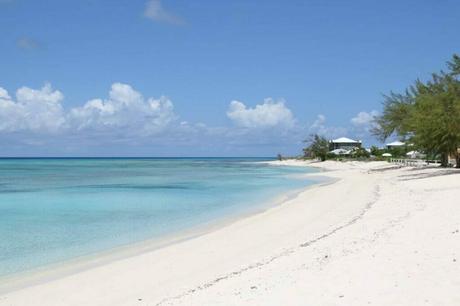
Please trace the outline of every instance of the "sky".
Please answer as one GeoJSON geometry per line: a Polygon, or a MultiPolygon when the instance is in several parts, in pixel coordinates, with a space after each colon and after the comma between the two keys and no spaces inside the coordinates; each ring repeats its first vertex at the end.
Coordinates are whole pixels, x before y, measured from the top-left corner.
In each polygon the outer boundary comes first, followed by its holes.
{"type": "Polygon", "coordinates": [[[310,134],[317,133],[329,138],[346,137],[363,140],[365,146],[380,144],[370,133],[373,118],[381,111],[382,95],[394,91],[402,91],[417,78],[424,79],[442,68],[454,53],[460,53],[458,34],[460,15],[460,1],[452,0],[302,0],[227,1],[145,0],[79,0],[0,0],[0,156],[267,156],[299,154],[310,134]]]}

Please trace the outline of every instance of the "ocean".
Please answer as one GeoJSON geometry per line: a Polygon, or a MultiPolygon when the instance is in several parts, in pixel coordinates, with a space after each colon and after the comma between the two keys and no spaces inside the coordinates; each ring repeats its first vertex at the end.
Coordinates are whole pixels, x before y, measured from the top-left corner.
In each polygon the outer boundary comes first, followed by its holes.
{"type": "Polygon", "coordinates": [[[273,204],[273,199],[280,195],[294,192],[315,182],[302,177],[302,174],[316,170],[297,167],[271,166],[260,162],[270,159],[257,158],[57,158],[33,159],[0,159],[0,276],[22,272],[146,240],[158,238],[194,228],[201,225],[257,211],[273,204]]]}

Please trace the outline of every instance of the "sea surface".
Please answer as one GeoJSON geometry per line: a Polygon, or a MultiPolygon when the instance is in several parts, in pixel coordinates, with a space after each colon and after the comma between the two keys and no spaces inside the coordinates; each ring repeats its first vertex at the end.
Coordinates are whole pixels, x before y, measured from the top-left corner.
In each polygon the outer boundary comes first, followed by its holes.
{"type": "Polygon", "coordinates": [[[267,207],[279,195],[295,191],[314,182],[301,177],[303,173],[316,171],[312,169],[295,167],[271,166],[260,162],[269,159],[243,158],[131,158],[91,159],[64,158],[60,159],[0,159],[0,277],[37,268],[145,240],[158,238],[231,216],[249,213],[267,207]]]}

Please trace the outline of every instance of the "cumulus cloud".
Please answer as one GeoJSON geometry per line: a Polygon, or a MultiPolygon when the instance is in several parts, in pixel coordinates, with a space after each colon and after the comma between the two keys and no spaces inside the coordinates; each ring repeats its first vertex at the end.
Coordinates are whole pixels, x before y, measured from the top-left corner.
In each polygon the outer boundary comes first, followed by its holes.
{"type": "Polygon", "coordinates": [[[65,96],[58,90],[53,90],[50,84],[46,84],[39,90],[26,87],[22,87],[16,91],[16,99],[12,98],[6,89],[0,87],[0,132],[16,132],[23,131],[37,133],[51,132],[56,133],[74,133],[82,130],[97,131],[115,131],[119,134],[128,134],[137,133],[141,135],[151,135],[161,131],[176,119],[173,104],[167,97],[153,98],[146,99],[129,85],[120,83],[113,83],[108,98],[104,100],[99,98],[90,100],[82,106],[72,108],[66,112],[61,104],[65,96]]]}
{"type": "Polygon", "coordinates": [[[26,87],[22,87],[16,91],[16,102],[12,99],[6,90],[0,87],[0,131],[6,131],[10,132],[26,130],[36,132],[57,132],[65,123],[64,113],[61,103],[64,97],[61,91],[53,90],[50,84],[48,84],[37,90],[26,87]]]}
{"type": "Polygon", "coordinates": [[[310,128],[313,129],[322,129],[324,126],[326,122],[326,118],[323,114],[319,114],[310,128]]]}
{"type": "Polygon", "coordinates": [[[369,112],[363,111],[358,113],[357,115],[350,119],[350,124],[351,122],[353,132],[358,138],[366,140],[368,142],[372,141],[373,137],[371,131],[375,126],[375,122],[374,121],[375,117],[379,115],[378,111],[374,110],[369,112]]]}
{"type": "Polygon", "coordinates": [[[266,128],[278,126],[288,128],[294,126],[295,120],[291,110],[285,106],[284,100],[276,101],[270,98],[266,98],[262,104],[259,104],[252,108],[247,107],[244,103],[237,101],[232,101],[229,106],[227,113],[227,115],[237,126],[247,128],[266,128]]]}
{"type": "Polygon", "coordinates": [[[327,124],[326,116],[322,114],[318,114],[316,118],[312,125],[309,128],[309,132],[312,133],[331,138],[340,137],[348,134],[349,132],[347,128],[338,126],[331,126],[327,124]]]}
{"type": "Polygon", "coordinates": [[[184,23],[183,19],[165,10],[162,5],[161,0],[150,0],[146,2],[146,4],[144,12],[144,16],[154,21],[158,22],[162,22],[171,24],[180,25],[184,23]]]}
{"type": "Polygon", "coordinates": [[[6,89],[0,87],[0,99],[10,100],[11,98],[8,93],[6,89]]]}
{"type": "Polygon", "coordinates": [[[170,123],[176,119],[173,104],[169,99],[163,96],[158,99],[150,98],[145,100],[141,94],[135,90],[130,85],[119,83],[114,83],[109,93],[109,98],[105,100],[99,99],[92,99],[82,106],[71,109],[68,119],[71,124],[78,130],[87,129],[101,130],[122,129],[128,129],[145,134],[152,134],[160,131],[170,123]]]}
{"type": "Polygon", "coordinates": [[[374,110],[370,112],[366,112],[364,111],[360,112],[354,117],[349,121],[355,126],[358,127],[368,127],[373,123],[374,119],[379,113],[375,110],[374,110]]]}

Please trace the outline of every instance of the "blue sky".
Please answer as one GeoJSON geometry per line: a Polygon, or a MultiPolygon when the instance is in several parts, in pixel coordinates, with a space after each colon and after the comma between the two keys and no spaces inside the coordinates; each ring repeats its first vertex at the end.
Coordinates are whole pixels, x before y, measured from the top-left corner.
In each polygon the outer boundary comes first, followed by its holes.
{"type": "Polygon", "coordinates": [[[460,2],[443,0],[370,1],[366,0],[266,1],[201,1],[167,0],[104,1],[100,0],[60,1],[0,0],[0,156],[45,156],[272,156],[279,152],[293,154],[300,152],[303,138],[317,132],[329,137],[345,136],[362,139],[369,145],[376,142],[369,133],[370,120],[380,109],[383,93],[402,90],[416,78],[427,78],[431,72],[441,69],[453,53],[459,53],[458,26],[460,2]]]}

